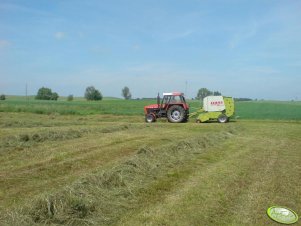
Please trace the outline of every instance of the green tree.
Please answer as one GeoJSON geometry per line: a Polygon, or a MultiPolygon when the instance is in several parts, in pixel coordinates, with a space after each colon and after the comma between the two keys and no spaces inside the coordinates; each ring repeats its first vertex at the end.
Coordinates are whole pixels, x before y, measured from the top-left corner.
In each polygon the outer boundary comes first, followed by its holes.
{"type": "Polygon", "coordinates": [[[213,95],[212,94],[212,92],[206,88],[201,88],[200,90],[199,88],[196,98],[197,99],[201,100],[207,96],[213,95]]]}
{"type": "Polygon", "coordinates": [[[127,100],[131,99],[132,96],[128,87],[126,85],[122,90],[122,96],[127,100]]]}
{"type": "Polygon", "coordinates": [[[73,95],[69,95],[67,98],[67,101],[73,101],[74,98],[73,95]]]}
{"type": "Polygon", "coordinates": [[[102,100],[103,97],[100,91],[94,88],[94,86],[90,86],[86,88],[85,95],[84,95],[87,100],[102,100]]]}
{"type": "Polygon", "coordinates": [[[59,95],[55,92],[53,92],[51,96],[51,100],[57,100],[59,97],[59,95]]]}
{"type": "Polygon", "coordinates": [[[0,100],[5,100],[6,98],[7,97],[3,94],[1,95],[0,96],[0,100]]]}
{"type": "Polygon", "coordinates": [[[39,89],[35,98],[35,99],[44,100],[56,100],[60,97],[59,96],[56,92],[51,92],[53,91],[49,88],[43,87],[39,89]]]}
{"type": "Polygon", "coordinates": [[[214,91],[213,94],[215,96],[221,96],[222,95],[221,92],[217,91],[214,91]]]}

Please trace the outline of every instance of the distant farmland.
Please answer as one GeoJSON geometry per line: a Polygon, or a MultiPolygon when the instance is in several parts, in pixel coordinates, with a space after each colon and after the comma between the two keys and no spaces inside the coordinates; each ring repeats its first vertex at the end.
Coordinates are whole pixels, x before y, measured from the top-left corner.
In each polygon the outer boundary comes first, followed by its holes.
{"type": "MultiPolygon", "coordinates": [[[[47,101],[35,100],[31,96],[28,101],[23,97],[8,97],[8,99],[4,101],[0,101],[0,112],[26,112],[42,114],[47,114],[56,113],[64,115],[83,115],[100,114],[123,115],[139,115],[143,116],[143,106],[153,103],[156,103],[156,100],[126,100],[110,98],[107,98],[101,101],[86,101],[82,98],[75,98],[75,100],[69,102],[62,98],[58,101],[47,101]]],[[[244,102],[236,102],[236,116],[240,119],[281,120],[301,120],[301,102],[299,101],[292,102],[286,101],[248,101],[244,102]]],[[[192,112],[201,106],[199,101],[189,101],[191,108],[191,112],[192,112]]]]}

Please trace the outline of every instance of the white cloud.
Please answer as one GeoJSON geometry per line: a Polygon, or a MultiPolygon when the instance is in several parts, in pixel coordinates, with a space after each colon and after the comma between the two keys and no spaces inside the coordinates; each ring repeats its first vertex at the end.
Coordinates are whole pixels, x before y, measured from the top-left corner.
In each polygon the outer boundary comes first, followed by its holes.
{"type": "Polygon", "coordinates": [[[62,32],[56,32],[54,35],[54,36],[57,40],[61,40],[65,38],[66,37],[66,33],[62,32]]]}
{"type": "Polygon", "coordinates": [[[0,40],[0,48],[4,48],[10,46],[11,44],[11,42],[7,40],[0,40]]]}

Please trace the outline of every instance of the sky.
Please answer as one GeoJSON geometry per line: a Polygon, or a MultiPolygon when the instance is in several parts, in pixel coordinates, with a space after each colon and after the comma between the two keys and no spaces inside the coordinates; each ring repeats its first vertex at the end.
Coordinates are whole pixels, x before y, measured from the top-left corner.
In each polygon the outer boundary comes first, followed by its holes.
{"type": "Polygon", "coordinates": [[[104,96],[121,97],[121,89],[125,86],[129,87],[133,98],[148,97],[156,97],[158,92],[183,91],[190,98],[196,96],[198,89],[205,87],[212,91],[216,90],[227,96],[277,100],[301,100],[301,1],[295,0],[140,0],[0,0],[0,92],[9,95],[25,95],[26,83],[29,95],[35,95],[40,87],[48,87],[61,96],[83,96],[87,86],[93,86],[101,91],[104,96]]]}

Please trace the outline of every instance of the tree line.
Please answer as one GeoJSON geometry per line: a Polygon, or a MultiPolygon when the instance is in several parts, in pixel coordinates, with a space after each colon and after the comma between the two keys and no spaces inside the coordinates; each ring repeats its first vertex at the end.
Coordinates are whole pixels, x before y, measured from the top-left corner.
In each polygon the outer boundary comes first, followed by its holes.
{"type": "MultiPolygon", "coordinates": [[[[40,100],[57,100],[59,97],[58,93],[54,92],[49,88],[45,87],[41,87],[38,91],[36,97],[35,95],[35,99],[40,100]]],[[[86,100],[91,101],[98,101],[103,99],[103,96],[100,90],[97,89],[93,86],[88,86],[85,91],[84,96],[86,100]]],[[[206,97],[209,96],[218,96],[222,95],[221,92],[217,91],[210,91],[209,89],[205,88],[200,88],[197,93],[195,99],[201,100],[206,97]]],[[[127,100],[132,99],[132,95],[129,88],[126,85],[121,91],[121,95],[127,100]]],[[[249,101],[253,99],[247,98],[233,98],[237,101],[249,101]]],[[[68,101],[72,101],[74,98],[72,94],[69,94],[67,98],[68,101]]],[[[1,95],[0,96],[0,100],[5,100],[6,96],[3,94],[1,95]]]]}
{"type": "MultiPolygon", "coordinates": [[[[49,88],[43,87],[39,89],[35,99],[42,100],[56,100],[60,97],[59,96],[56,92],[51,92],[53,91],[49,88]]],[[[93,86],[90,86],[86,88],[84,95],[85,99],[89,100],[90,101],[95,101],[102,100],[103,96],[101,92],[93,86]]],[[[196,98],[202,100],[204,97],[212,95],[217,96],[223,95],[218,91],[210,91],[210,90],[206,88],[202,88],[198,90],[198,92],[196,98]]],[[[130,90],[126,85],[121,91],[122,96],[127,100],[131,99],[132,97],[130,90]]],[[[67,98],[68,102],[73,100],[73,95],[69,95],[67,98]]]]}
{"type": "MultiPolygon", "coordinates": [[[[59,96],[56,92],[51,92],[53,91],[49,88],[45,87],[41,87],[38,91],[36,97],[35,95],[35,99],[40,100],[56,100],[60,97],[59,96]]],[[[93,86],[88,86],[85,91],[84,96],[86,100],[93,101],[98,101],[103,99],[103,96],[101,92],[93,86]]],[[[124,99],[128,100],[131,99],[132,96],[130,90],[126,85],[122,90],[122,92],[121,93],[124,98],[124,99]]],[[[74,98],[72,94],[67,97],[68,102],[69,101],[72,101],[74,98]]]]}

